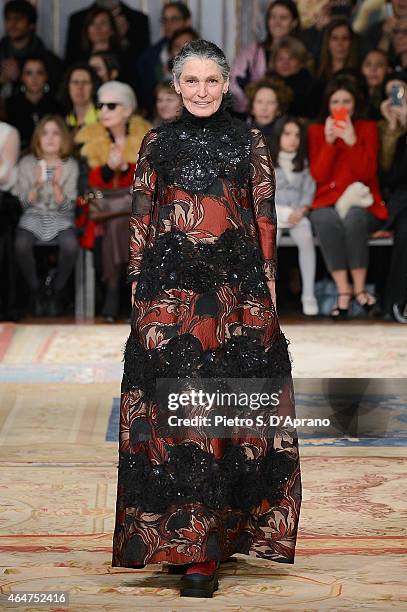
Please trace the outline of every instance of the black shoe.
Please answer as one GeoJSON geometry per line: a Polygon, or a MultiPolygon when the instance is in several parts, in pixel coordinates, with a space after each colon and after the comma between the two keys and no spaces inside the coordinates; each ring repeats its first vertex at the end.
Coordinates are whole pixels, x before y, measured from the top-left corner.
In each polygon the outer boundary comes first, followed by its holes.
{"type": "Polygon", "coordinates": [[[102,314],[105,322],[110,323],[114,322],[117,320],[119,312],[119,288],[107,288],[104,302],[102,310],[102,314]]]}
{"type": "Polygon", "coordinates": [[[217,564],[212,574],[208,576],[198,573],[185,574],[180,581],[180,597],[195,597],[212,598],[213,594],[219,587],[218,577],[219,569],[219,564],[217,564]]]}
{"type": "Polygon", "coordinates": [[[49,298],[47,312],[48,316],[53,317],[57,317],[61,316],[64,312],[65,301],[64,298],[64,291],[55,291],[49,298]]]}
{"type": "Polygon", "coordinates": [[[346,292],[344,293],[337,293],[337,302],[335,307],[331,311],[330,315],[333,320],[343,321],[349,319],[349,314],[350,304],[351,300],[349,299],[347,308],[339,308],[339,298],[343,296],[347,296],[350,298],[352,297],[352,293],[346,292]]]}
{"type": "Polygon", "coordinates": [[[407,323],[407,302],[405,301],[402,303],[397,303],[393,304],[392,310],[393,312],[393,316],[396,321],[400,323],[405,324],[407,323]]]}

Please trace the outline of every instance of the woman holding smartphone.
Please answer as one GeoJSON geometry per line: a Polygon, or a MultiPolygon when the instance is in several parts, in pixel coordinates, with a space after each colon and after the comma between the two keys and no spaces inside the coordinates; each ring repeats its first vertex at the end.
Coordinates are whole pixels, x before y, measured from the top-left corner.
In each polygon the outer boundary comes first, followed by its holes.
{"type": "Polygon", "coordinates": [[[328,83],[323,108],[323,121],[309,127],[309,151],[310,171],[317,184],[315,197],[312,205],[311,220],[318,238],[325,263],[337,287],[337,303],[330,315],[335,319],[347,319],[352,296],[368,312],[376,302],[375,297],[366,291],[365,284],[368,262],[368,240],[371,233],[379,229],[388,215],[385,204],[382,200],[377,179],[377,162],[379,143],[377,126],[375,122],[361,119],[359,96],[355,80],[349,77],[337,77],[328,83]]]}

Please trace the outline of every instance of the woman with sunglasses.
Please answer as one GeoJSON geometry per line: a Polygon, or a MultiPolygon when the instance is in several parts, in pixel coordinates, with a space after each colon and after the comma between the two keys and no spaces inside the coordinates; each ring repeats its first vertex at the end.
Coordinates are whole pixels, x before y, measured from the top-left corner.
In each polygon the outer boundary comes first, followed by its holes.
{"type": "Polygon", "coordinates": [[[89,168],[88,183],[91,190],[100,192],[104,196],[99,200],[98,210],[94,208],[92,212],[93,219],[98,222],[97,231],[97,242],[101,247],[101,274],[105,289],[104,303],[102,313],[106,322],[115,322],[119,313],[119,300],[120,280],[123,267],[128,262],[129,238],[128,226],[131,209],[130,188],[132,184],[136,161],[141,142],[147,131],[151,128],[151,124],[135,113],[137,103],[133,90],[127,84],[116,81],[108,81],[101,86],[97,92],[99,119],[97,123],[82,128],[75,137],[76,143],[82,145],[81,154],[86,160],[89,168]]]}

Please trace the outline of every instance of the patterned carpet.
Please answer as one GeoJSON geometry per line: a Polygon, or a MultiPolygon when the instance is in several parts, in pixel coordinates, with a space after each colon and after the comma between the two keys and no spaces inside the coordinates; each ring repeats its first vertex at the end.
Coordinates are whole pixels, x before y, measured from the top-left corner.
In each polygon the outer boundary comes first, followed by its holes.
{"type": "MultiPolygon", "coordinates": [[[[371,375],[365,395],[373,406],[375,422],[385,414],[386,431],[378,437],[329,439],[302,435],[303,504],[295,565],[285,565],[239,556],[238,562],[222,565],[220,589],[212,600],[180,599],[176,590],[179,577],[166,574],[158,565],[137,571],[110,567],[116,481],[118,396],[127,326],[82,325],[7,325],[0,325],[0,484],[2,502],[0,513],[1,592],[69,590],[71,611],[104,610],[229,610],[293,612],[372,610],[379,612],[407,609],[406,566],[407,538],[406,502],[407,497],[406,384],[401,378],[407,358],[407,329],[391,325],[287,325],[283,328],[290,339],[295,368],[298,412],[322,401],[324,383],[310,376],[350,377],[371,375]]],[[[1,601],[0,608],[14,609],[1,601]]],[[[34,605],[17,609],[37,610],[34,605]]]]}

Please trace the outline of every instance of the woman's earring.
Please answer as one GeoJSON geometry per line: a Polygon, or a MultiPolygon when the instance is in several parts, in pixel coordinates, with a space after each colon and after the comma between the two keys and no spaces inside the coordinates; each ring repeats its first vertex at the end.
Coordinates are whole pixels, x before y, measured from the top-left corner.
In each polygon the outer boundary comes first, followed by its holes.
{"type": "Polygon", "coordinates": [[[20,88],[21,93],[25,93],[26,92],[26,88],[24,84],[22,84],[21,83],[20,88]]]}
{"type": "Polygon", "coordinates": [[[48,83],[45,83],[44,88],[43,86],[43,91],[44,93],[48,93],[50,91],[50,87],[48,83]]]}

